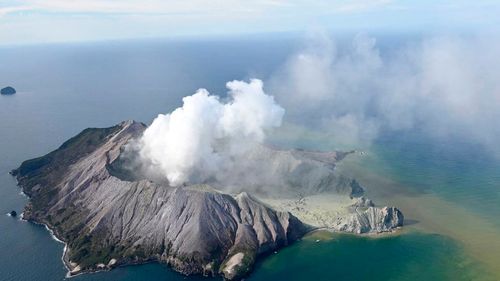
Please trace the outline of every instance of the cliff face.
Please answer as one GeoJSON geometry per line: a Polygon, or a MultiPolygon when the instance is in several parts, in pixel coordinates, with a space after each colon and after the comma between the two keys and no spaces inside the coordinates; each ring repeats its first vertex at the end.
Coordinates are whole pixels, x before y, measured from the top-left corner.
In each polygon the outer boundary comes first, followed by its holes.
{"type": "Polygon", "coordinates": [[[152,260],[168,263],[177,271],[187,274],[215,274],[219,272],[228,279],[236,279],[246,274],[251,268],[257,256],[287,245],[303,235],[309,229],[289,213],[274,211],[246,193],[242,193],[234,197],[214,190],[205,184],[178,188],[159,185],[147,180],[125,181],[111,175],[107,168],[118,156],[123,145],[144,131],[145,125],[134,122],[124,122],[117,126],[105,129],[88,129],[66,142],[57,150],[45,156],[24,162],[18,169],[13,171],[23,189],[31,198],[24,214],[24,218],[49,225],[59,239],[67,242],[68,248],[64,258],[72,273],[152,260]]]}
{"type": "MultiPolygon", "coordinates": [[[[206,184],[174,187],[120,170],[124,146],[131,140],[140,136],[147,126],[141,123],[128,121],[112,127],[101,129],[87,129],[69,140],[56,150],[42,157],[25,161],[18,169],[11,171],[24,191],[31,198],[24,212],[24,219],[46,224],[57,237],[67,243],[64,260],[73,275],[80,272],[110,268],[123,264],[157,261],[167,263],[179,272],[186,274],[222,275],[227,279],[239,279],[249,272],[258,256],[288,245],[312,229],[287,211],[277,211],[245,192],[234,195],[225,194],[206,184]]],[[[296,188],[301,183],[314,182],[306,187],[306,192],[320,192],[325,190],[350,196],[363,190],[354,180],[332,177],[334,163],[345,155],[298,151],[276,151],[263,147],[266,153],[256,153],[255,159],[263,160],[262,155],[267,155],[274,173],[290,174],[296,188]]],[[[351,215],[344,218],[332,229],[357,233],[387,231],[402,225],[402,215],[396,208],[383,209],[359,205],[351,215]]]]}
{"type": "Polygon", "coordinates": [[[381,208],[372,206],[363,211],[357,211],[349,215],[339,219],[337,223],[330,227],[337,231],[355,233],[359,234],[373,232],[377,233],[390,231],[395,228],[403,226],[404,216],[396,207],[383,207],[381,208]]]}

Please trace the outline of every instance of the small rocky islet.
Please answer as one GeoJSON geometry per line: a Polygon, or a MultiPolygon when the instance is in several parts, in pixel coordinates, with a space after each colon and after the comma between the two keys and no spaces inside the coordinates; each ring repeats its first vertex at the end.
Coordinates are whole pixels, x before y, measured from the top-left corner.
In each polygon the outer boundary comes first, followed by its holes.
{"type": "MultiPolygon", "coordinates": [[[[147,126],[140,122],[126,121],[110,128],[89,128],[64,143],[57,149],[44,156],[23,162],[19,167],[11,172],[30,199],[22,216],[26,220],[44,224],[51,229],[56,237],[66,243],[63,259],[71,275],[86,272],[111,269],[117,266],[155,261],[167,264],[177,271],[186,275],[197,274],[208,276],[220,275],[229,280],[238,280],[249,274],[258,258],[286,246],[319,227],[305,223],[295,216],[293,211],[278,210],[260,200],[259,196],[243,191],[236,194],[223,192],[206,183],[175,187],[143,177],[133,177],[121,166],[124,147],[131,141],[141,136],[147,126]]],[[[337,219],[332,231],[356,233],[375,233],[391,231],[403,225],[403,215],[396,207],[375,207],[373,203],[363,197],[363,188],[353,179],[347,179],[336,175],[335,163],[343,158],[345,154],[332,152],[324,153],[293,150],[278,150],[262,147],[270,151],[258,154],[274,158],[270,162],[277,163],[276,167],[292,167],[288,170],[275,171],[307,180],[309,185],[305,195],[327,192],[345,195],[357,203],[349,208],[353,211],[337,219]],[[293,167],[282,161],[293,161],[301,164],[293,167]]]]}
{"type": "Polygon", "coordinates": [[[16,94],[16,90],[12,87],[10,86],[6,86],[8,87],[5,87],[0,90],[0,94],[3,95],[11,95],[16,94]]]}

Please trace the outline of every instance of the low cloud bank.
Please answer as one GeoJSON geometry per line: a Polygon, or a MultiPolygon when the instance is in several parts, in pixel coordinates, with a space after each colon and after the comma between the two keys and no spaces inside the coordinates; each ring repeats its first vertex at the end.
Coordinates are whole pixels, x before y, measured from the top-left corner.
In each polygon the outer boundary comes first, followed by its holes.
{"type": "Polygon", "coordinates": [[[287,110],[288,121],[321,131],[335,139],[338,143],[353,147],[369,146],[380,134],[390,131],[418,130],[432,137],[457,138],[480,144],[489,149],[499,151],[497,141],[500,136],[500,127],[495,120],[500,120],[500,39],[494,36],[471,36],[441,37],[418,39],[391,45],[390,51],[377,47],[377,39],[364,35],[356,35],[348,47],[340,47],[327,35],[320,33],[308,39],[306,47],[289,58],[288,62],[269,80],[269,90],[287,110]]]}

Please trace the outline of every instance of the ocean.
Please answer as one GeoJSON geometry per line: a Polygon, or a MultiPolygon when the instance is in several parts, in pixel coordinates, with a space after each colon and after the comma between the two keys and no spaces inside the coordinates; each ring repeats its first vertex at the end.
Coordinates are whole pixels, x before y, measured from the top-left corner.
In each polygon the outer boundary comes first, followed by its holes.
{"type": "MultiPolygon", "coordinates": [[[[44,227],[6,216],[12,209],[21,212],[27,201],[8,172],[24,160],[45,154],[85,128],[110,126],[128,118],[149,123],[159,113],[169,112],[181,104],[181,98],[202,87],[223,96],[225,82],[236,79],[267,78],[300,46],[300,39],[286,36],[268,37],[253,36],[249,38],[169,41],[165,40],[127,41],[11,47],[0,47],[0,86],[12,85],[19,92],[14,96],[0,96],[0,215],[0,246],[0,280],[65,280],[66,272],[61,260],[63,245],[53,239],[44,227]]],[[[248,280],[500,280],[500,244],[500,161],[479,148],[457,141],[439,142],[415,132],[403,135],[381,136],[366,154],[349,157],[338,167],[359,179],[376,203],[400,206],[406,217],[407,225],[402,232],[378,237],[360,237],[345,234],[315,233],[288,247],[261,260],[248,280]]],[[[151,264],[123,267],[108,272],[80,275],[70,280],[208,280],[201,277],[185,277],[160,264],[151,264]]],[[[316,149],[333,149],[326,145],[316,149]]]]}

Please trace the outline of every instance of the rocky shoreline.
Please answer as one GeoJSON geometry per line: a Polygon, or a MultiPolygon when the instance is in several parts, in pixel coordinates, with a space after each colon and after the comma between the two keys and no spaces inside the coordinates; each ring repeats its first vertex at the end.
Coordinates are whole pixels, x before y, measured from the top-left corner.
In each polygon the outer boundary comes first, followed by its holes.
{"type": "MultiPolygon", "coordinates": [[[[23,213],[24,219],[45,225],[52,233],[54,238],[66,244],[62,259],[71,276],[87,272],[109,270],[118,266],[151,262],[165,263],[184,275],[198,274],[209,276],[220,275],[229,280],[238,280],[250,273],[257,258],[289,245],[307,233],[320,227],[304,223],[287,210],[278,210],[245,192],[232,195],[219,191],[206,184],[177,187],[166,186],[147,179],[131,179],[118,170],[115,164],[127,143],[141,134],[147,126],[139,122],[127,121],[109,128],[88,129],[64,143],[60,148],[44,156],[23,162],[20,167],[10,173],[18,179],[18,184],[30,199],[23,213]]],[[[400,211],[392,207],[390,211],[370,206],[366,215],[355,212],[342,227],[334,230],[356,233],[368,233],[390,231],[403,225],[403,217],[400,211]]],[[[337,154],[324,154],[299,151],[291,153],[284,151],[272,153],[282,161],[290,159],[301,161],[315,169],[320,169],[327,180],[317,178],[316,183],[327,182],[332,184],[332,192],[348,193],[344,196],[362,191],[356,184],[333,175],[333,161],[328,159],[337,154]]],[[[324,190],[324,186],[310,185],[307,192],[314,192],[315,187],[324,190]]]]}

